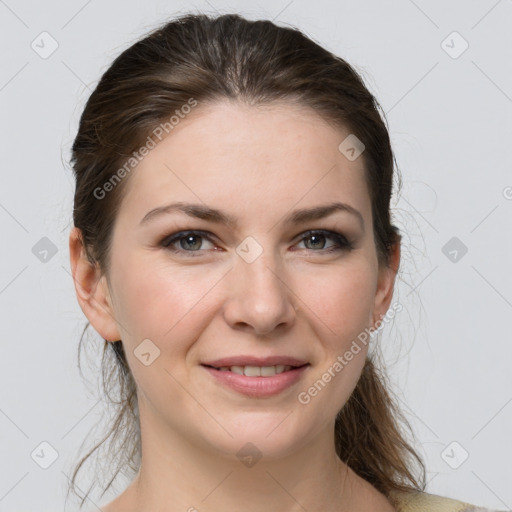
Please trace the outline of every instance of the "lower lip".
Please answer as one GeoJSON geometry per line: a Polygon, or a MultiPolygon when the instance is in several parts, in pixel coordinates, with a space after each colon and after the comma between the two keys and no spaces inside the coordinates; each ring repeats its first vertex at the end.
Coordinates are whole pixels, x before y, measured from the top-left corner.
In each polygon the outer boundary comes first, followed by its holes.
{"type": "Polygon", "coordinates": [[[238,392],[254,398],[267,397],[276,395],[295,384],[309,365],[304,366],[290,370],[274,376],[264,377],[259,376],[253,377],[242,375],[228,371],[223,371],[202,365],[214,378],[238,392]]]}

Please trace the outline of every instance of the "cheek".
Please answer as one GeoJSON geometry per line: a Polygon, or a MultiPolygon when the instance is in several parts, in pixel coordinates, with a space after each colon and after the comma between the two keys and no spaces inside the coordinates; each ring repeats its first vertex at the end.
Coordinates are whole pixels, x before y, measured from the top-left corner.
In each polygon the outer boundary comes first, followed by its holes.
{"type": "Polygon", "coordinates": [[[168,264],[157,262],[126,262],[117,268],[117,286],[120,291],[116,312],[122,324],[121,329],[124,335],[124,340],[134,347],[144,339],[148,338],[154,341],[162,349],[174,351],[185,349],[184,344],[195,338],[195,332],[199,333],[208,319],[206,309],[208,291],[222,278],[222,272],[212,271],[202,272],[196,267],[177,269],[168,264]]]}
{"type": "Polygon", "coordinates": [[[126,272],[120,288],[122,292],[118,310],[128,362],[140,390],[149,401],[154,401],[155,397],[165,391],[161,398],[164,404],[168,400],[180,401],[180,387],[176,384],[186,378],[187,369],[184,363],[190,348],[201,335],[210,319],[204,298],[206,291],[214,285],[214,280],[211,276],[204,281],[190,275],[158,268],[153,264],[150,272],[126,272]],[[148,366],[143,365],[137,356],[142,351],[138,347],[143,341],[149,339],[157,348],[145,341],[153,360],[153,354],[159,354],[148,366]]]}
{"type": "Polygon", "coordinates": [[[375,290],[375,274],[370,266],[359,262],[350,266],[340,266],[338,271],[326,273],[303,285],[301,291],[305,303],[310,307],[305,309],[319,341],[318,349],[319,364],[306,388],[302,390],[316,406],[316,416],[326,422],[332,420],[332,415],[337,413],[347,401],[356,386],[365,363],[369,341],[368,328],[372,309],[375,290]]]}
{"type": "Polygon", "coordinates": [[[358,261],[351,265],[341,265],[337,268],[326,269],[316,273],[310,279],[302,280],[297,294],[304,304],[308,315],[312,313],[317,317],[316,324],[322,323],[329,332],[334,339],[333,343],[340,343],[340,341],[354,338],[369,325],[375,295],[376,277],[370,266],[366,265],[364,261],[358,261]]]}

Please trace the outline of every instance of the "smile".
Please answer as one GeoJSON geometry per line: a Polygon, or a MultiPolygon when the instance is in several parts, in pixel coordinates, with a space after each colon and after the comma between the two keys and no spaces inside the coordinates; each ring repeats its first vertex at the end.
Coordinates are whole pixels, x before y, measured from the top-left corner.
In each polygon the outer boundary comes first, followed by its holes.
{"type": "Polygon", "coordinates": [[[244,395],[255,398],[262,398],[276,395],[284,391],[297,383],[309,364],[296,367],[289,365],[261,366],[227,366],[218,368],[206,365],[201,365],[218,383],[244,395]]]}
{"type": "Polygon", "coordinates": [[[221,371],[230,371],[239,375],[268,377],[285,372],[290,370],[295,367],[288,365],[277,365],[273,366],[237,366],[214,368],[221,371]]]}

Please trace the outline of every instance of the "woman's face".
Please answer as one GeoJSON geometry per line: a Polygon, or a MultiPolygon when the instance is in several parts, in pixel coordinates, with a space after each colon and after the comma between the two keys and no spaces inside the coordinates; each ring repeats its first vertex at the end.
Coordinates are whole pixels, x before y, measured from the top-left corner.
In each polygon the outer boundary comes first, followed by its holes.
{"type": "MultiPolygon", "coordinates": [[[[185,439],[202,448],[235,456],[249,442],[269,458],[282,456],[328,432],[332,434],[335,417],[357,384],[367,352],[367,345],[358,341],[360,349],[349,362],[343,357],[360,335],[388,310],[395,273],[386,267],[379,270],[372,227],[371,203],[365,181],[363,157],[348,159],[337,147],[350,134],[331,127],[310,110],[282,103],[260,108],[221,102],[206,106],[201,104],[143,159],[131,173],[113,232],[108,298],[112,314],[95,323],[100,334],[119,332],[137,387],[142,426],[162,436],[185,439]],[[305,363],[304,368],[271,377],[240,376],[237,367],[227,375],[204,365],[235,356],[243,360],[226,362],[228,366],[276,366],[263,358],[293,358],[294,367],[305,363]],[[320,209],[337,202],[346,205],[316,218],[298,213],[320,209]],[[150,214],[152,210],[178,203],[190,214],[175,208],[150,214]],[[322,377],[324,385],[307,392],[322,377]],[[221,216],[232,220],[224,224],[221,216]],[[182,238],[170,239],[179,232],[182,238]]],[[[260,371],[245,367],[244,373],[260,371]]]]}

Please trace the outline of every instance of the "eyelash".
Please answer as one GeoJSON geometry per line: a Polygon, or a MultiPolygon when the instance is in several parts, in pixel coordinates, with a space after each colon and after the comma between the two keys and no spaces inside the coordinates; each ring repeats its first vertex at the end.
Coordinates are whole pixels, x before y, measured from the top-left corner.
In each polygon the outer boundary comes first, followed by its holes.
{"type": "MultiPolygon", "coordinates": [[[[331,239],[337,244],[332,247],[327,249],[318,249],[320,250],[309,249],[309,251],[325,253],[329,254],[333,252],[342,251],[348,251],[353,249],[353,244],[346,239],[346,237],[341,234],[334,231],[324,230],[311,230],[304,233],[299,243],[305,239],[314,235],[324,236],[331,239]]],[[[174,253],[192,253],[186,257],[198,257],[194,253],[199,253],[204,252],[199,249],[195,251],[189,251],[182,249],[171,248],[171,245],[190,235],[199,236],[213,243],[214,243],[206,231],[195,230],[177,232],[164,238],[160,245],[174,253]]]]}

